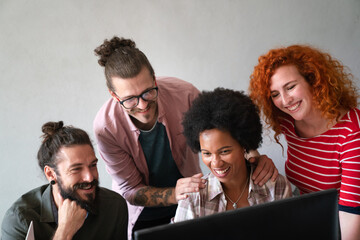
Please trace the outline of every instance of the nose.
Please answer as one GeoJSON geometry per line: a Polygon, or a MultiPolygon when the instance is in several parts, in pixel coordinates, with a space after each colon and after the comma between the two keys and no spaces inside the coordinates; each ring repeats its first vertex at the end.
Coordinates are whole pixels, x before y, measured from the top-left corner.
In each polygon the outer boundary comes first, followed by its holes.
{"type": "Polygon", "coordinates": [[[88,168],[84,170],[83,175],[83,181],[86,182],[92,182],[94,180],[94,176],[92,171],[90,171],[92,170],[88,168]]]}
{"type": "Polygon", "coordinates": [[[222,161],[219,154],[213,154],[213,156],[211,164],[213,168],[218,168],[222,166],[222,161]]]}
{"type": "Polygon", "coordinates": [[[148,102],[144,100],[140,97],[139,100],[139,104],[138,102],[137,108],[142,109],[142,110],[146,108],[147,108],[148,104],[148,102]]]}
{"type": "Polygon", "coordinates": [[[288,104],[291,103],[292,99],[292,97],[287,94],[282,94],[281,97],[282,102],[284,106],[290,105],[288,104]]]}

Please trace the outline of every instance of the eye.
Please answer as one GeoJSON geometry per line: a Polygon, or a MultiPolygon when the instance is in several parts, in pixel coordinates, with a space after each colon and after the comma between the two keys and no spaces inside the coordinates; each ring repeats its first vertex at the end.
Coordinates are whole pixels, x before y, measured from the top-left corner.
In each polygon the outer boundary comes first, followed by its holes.
{"type": "Polygon", "coordinates": [[[136,102],[137,98],[136,100],[136,97],[133,97],[129,98],[123,101],[124,102],[128,103],[126,104],[131,104],[135,102],[136,102]]]}
{"type": "Polygon", "coordinates": [[[143,93],[142,96],[143,99],[150,100],[154,99],[156,96],[156,89],[149,89],[149,90],[143,93]]]}
{"type": "Polygon", "coordinates": [[[81,167],[75,167],[77,168],[73,168],[69,171],[72,173],[76,173],[80,171],[81,171],[81,167]]]}
{"type": "Polygon", "coordinates": [[[297,85],[295,84],[290,86],[286,89],[289,90],[293,89],[293,88],[297,85]]]}
{"type": "Polygon", "coordinates": [[[202,152],[202,155],[205,157],[210,157],[211,155],[211,153],[207,152],[202,152]]]}
{"type": "Polygon", "coordinates": [[[275,98],[279,96],[279,93],[271,93],[271,98],[275,98]]]}
{"type": "Polygon", "coordinates": [[[93,168],[96,167],[97,167],[97,163],[94,163],[89,166],[93,168]]]}
{"type": "Polygon", "coordinates": [[[230,151],[232,150],[226,149],[228,150],[224,150],[219,153],[222,155],[226,155],[232,152],[230,151]]]}

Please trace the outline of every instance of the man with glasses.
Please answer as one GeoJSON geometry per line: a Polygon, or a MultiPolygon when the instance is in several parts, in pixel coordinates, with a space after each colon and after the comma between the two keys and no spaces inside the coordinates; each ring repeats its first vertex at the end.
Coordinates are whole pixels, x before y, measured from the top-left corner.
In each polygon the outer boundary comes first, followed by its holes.
{"type": "MultiPolygon", "coordinates": [[[[202,177],[198,156],[187,146],[186,141],[182,133],[183,129],[181,124],[183,113],[187,111],[199,92],[193,85],[182,80],[170,77],[155,77],[154,70],[145,55],[137,48],[132,40],[115,37],[110,40],[105,40],[103,44],[95,49],[99,64],[105,68],[105,74],[108,88],[112,98],[106,102],[98,112],[94,121],[94,129],[99,151],[106,164],[107,169],[113,180],[112,189],[122,195],[128,201],[129,217],[129,239],[135,230],[168,223],[175,213],[178,200],[186,198],[188,193],[198,191],[205,186],[205,181],[202,177]]],[[[272,162],[265,159],[267,164],[259,176],[267,180],[272,176],[277,177],[277,171],[272,162]]]]}

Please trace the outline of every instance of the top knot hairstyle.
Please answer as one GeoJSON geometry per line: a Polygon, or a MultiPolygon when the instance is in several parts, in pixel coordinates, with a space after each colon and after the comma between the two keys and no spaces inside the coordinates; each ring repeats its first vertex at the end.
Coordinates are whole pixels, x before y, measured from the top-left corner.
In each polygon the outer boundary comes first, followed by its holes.
{"type": "Polygon", "coordinates": [[[270,81],[277,68],[287,65],[294,65],[311,87],[315,107],[321,111],[323,116],[329,120],[338,120],[342,109],[349,110],[357,107],[357,100],[358,96],[356,88],[352,81],[354,77],[347,70],[347,68],[339,61],[330,56],[331,55],[313,47],[305,45],[293,45],[286,47],[272,49],[267,53],[259,57],[258,62],[250,78],[249,92],[252,99],[262,111],[264,119],[267,125],[271,127],[275,132],[274,137],[278,144],[281,131],[280,124],[281,118],[287,116],[273,104],[270,94],[270,81]]]}
{"type": "Polygon", "coordinates": [[[49,166],[52,168],[57,169],[56,164],[56,160],[57,154],[61,147],[65,147],[75,145],[83,145],[88,144],[93,148],[91,141],[88,135],[84,130],[72,127],[73,126],[64,126],[63,121],[57,122],[49,122],[45,123],[42,127],[42,132],[44,133],[42,136],[43,140],[37,155],[39,167],[43,170],[45,166],[49,166]]]}
{"type": "Polygon", "coordinates": [[[217,129],[229,132],[234,139],[248,152],[251,150],[256,150],[260,145],[262,141],[262,126],[260,120],[258,108],[253,103],[250,98],[241,91],[237,91],[221,88],[217,88],[213,91],[203,91],[193,102],[191,107],[185,114],[182,123],[187,143],[194,152],[199,152],[200,148],[199,135],[206,130],[217,129]]]}
{"type": "Polygon", "coordinates": [[[112,84],[112,77],[117,77],[125,79],[130,78],[137,76],[144,67],[148,69],[150,73],[153,77],[155,79],[154,71],[150,63],[144,53],[137,48],[135,42],[130,39],[121,38],[114,36],[111,40],[105,39],[103,43],[98,47],[94,51],[96,56],[100,57],[99,58],[98,62],[100,66],[105,67],[105,74],[109,90],[115,92],[114,88],[112,84]]]}

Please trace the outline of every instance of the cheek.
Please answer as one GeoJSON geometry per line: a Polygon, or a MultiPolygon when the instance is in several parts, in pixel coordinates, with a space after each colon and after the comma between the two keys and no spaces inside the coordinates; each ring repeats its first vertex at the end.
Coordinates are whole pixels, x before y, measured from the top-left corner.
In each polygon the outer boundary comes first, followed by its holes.
{"type": "Polygon", "coordinates": [[[202,160],[204,164],[205,165],[209,168],[210,168],[211,162],[212,161],[208,158],[206,158],[202,157],[202,160]]]}
{"type": "Polygon", "coordinates": [[[281,99],[279,97],[275,99],[272,99],[272,101],[275,107],[280,108],[282,105],[281,99]]]}
{"type": "Polygon", "coordinates": [[[93,173],[92,173],[94,178],[98,179],[98,171],[96,167],[93,171],[93,173]]]}

